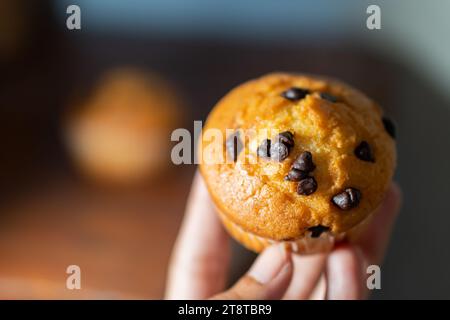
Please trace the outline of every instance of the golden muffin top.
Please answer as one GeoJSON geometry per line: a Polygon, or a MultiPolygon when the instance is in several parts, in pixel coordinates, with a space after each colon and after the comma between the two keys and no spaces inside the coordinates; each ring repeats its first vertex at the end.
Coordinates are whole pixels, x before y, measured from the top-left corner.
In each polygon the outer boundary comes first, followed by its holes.
{"type": "Polygon", "coordinates": [[[280,73],[274,73],[247,82],[234,89],[221,99],[210,114],[203,130],[202,143],[199,149],[202,162],[200,168],[211,195],[217,207],[224,215],[247,231],[260,236],[276,240],[291,240],[302,237],[309,231],[314,237],[325,231],[337,234],[347,231],[367,217],[380,203],[390,183],[396,165],[396,152],[391,123],[383,117],[381,108],[362,93],[342,82],[322,77],[280,73]],[[214,147],[219,140],[217,132],[221,132],[220,148],[214,147]]]}

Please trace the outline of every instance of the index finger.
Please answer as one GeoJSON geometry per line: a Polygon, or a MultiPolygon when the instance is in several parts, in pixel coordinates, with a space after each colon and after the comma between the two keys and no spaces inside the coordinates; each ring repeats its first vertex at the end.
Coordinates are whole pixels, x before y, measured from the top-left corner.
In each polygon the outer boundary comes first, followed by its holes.
{"type": "Polygon", "coordinates": [[[196,172],[192,185],[184,218],[179,234],[174,247],[170,264],[166,292],[166,299],[204,299],[216,294],[224,289],[230,257],[230,248],[229,239],[217,215],[208,191],[200,174],[196,172]]]}

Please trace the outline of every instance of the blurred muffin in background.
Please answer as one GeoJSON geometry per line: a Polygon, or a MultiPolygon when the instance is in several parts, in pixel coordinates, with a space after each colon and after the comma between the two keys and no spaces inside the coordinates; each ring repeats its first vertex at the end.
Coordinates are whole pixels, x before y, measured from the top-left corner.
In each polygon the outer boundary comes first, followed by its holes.
{"type": "Polygon", "coordinates": [[[179,124],[180,114],[180,101],[172,87],[159,77],[153,74],[148,74],[128,68],[110,70],[101,79],[90,95],[80,104],[72,106],[66,115],[65,126],[65,137],[68,148],[77,165],[85,175],[99,182],[113,184],[132,184],[144,181],[156,175],[169,165],[170,145],[170,132],[179,124]]]}

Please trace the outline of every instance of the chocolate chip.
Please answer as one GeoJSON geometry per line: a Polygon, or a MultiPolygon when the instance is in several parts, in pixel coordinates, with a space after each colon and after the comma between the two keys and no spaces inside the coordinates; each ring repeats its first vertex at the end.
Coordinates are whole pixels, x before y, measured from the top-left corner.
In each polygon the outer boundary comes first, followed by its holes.
{"type": "Polygon", "coordinates": [[[332,198],[332,202],[341,209],[343,210],[347,210],[351,209],[355,207],[359,204],[361,197],[361,193],[358,189],[352,188],[347,188],[342,192],[336,195],[332,198]]]}
{"type": "Polygon", "coordinates": [[[297,193],[300,195],[309,195],[313,193],[317,190],[317,183],[314,177],[308,177],[306,178],[301,180],[298,185],[297,188],[297,193]]]}
{"type": "Polygon", "coordinates": [[[284,179],[287,181],[290,181],[297,182],[307,177],[307,173],[303,171],[292,168],[291,169],[285,177],[284,179]]]}
{"type": "Polygon", "coordinates": [[[243,147],[240,137],[240,135],[239,131],[236,131],[236,132],[232,134],[227,138],[226,143],[226,148],[229,155],[236,163],[237,159],[237,158],[241,151],[243,147]]]}
{"type": "Polygon", "coordinates": [[[373,162],[375,161],[370,146],[366,141],[363,141],[355,148],[354,153],[358,159],[365,161],[373,162]]]}
{"type": "Polygon", "coordinates": [[[296,87],[293,87],[281,93],[281,96],[289,100],[294,101],[302,99],[308,94],[311,92],[309,90],[296,87]]]}
{"type": "Polygon", "coordinates": [[[321,92],[320,94],[319,92],[319,96],[323,99],[333,103],[335,103],[339,100],[336,97],[330,94],[325,92],[321,92]]]}
{"type": "Polygon", "coordinates": [[[309,230],[311,233],[311,237],[314,238],[320,237],[320,235],[324,232],[328,231],[331,228],[324,226],[320,225],[316,225],[318,226],[315,226],[308,228],[308,232],[309,230]]]}
{"type": "Polygon", "coordinates": [[[270,156],[272,160],[278,161],[280,162],[287,158],[289,154],[289,147],[285,144],[282,142],[278,141],[270,145],[270,156]]]}
{"type": "Polygon", "coordinates": [[[303,171],[308,173],[314,170],[316,166],[313,162],[312,158],[312,154],[308,151],[303,151],[297,158],[294,162],[292,166],[295,169],[303,171]]]}
{"type": "Polygon", "coordinates": [[[396,137],[396,129],[395,125],[393,121],[386,117],[383,117],[382,120],[383,124],[385,129],[391,137],[395,139],[396,137]]]}
{"type": "Polygon", "coordinates": [[[293,133],[289,132],[288,130],[277,135],[275,139],[277,141],[279,141],[290,147],[290,148],[294,146],[293,133]]]}
{"type": "Polygon", "coordinates": [[[259,157],[266,158],[270,158],[270,154],[271,140],[267,139],[265,139],[257,149],[257,154],[259,157]]]}

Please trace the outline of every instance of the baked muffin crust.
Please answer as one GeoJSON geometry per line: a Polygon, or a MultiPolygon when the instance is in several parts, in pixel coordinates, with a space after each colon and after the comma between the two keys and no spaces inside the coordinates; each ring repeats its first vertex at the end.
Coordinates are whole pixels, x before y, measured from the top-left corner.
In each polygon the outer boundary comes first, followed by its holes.
{"type": "MultiPolygon", "coordinates": [[[[219,101],[209,116],[203,132],[209,129],[218,129],[228,138],[230,129],[238,132],[243,145],[233,161],[226,163],[201,163],[200,169],[216,206],[221,213],[244,230],[258,236],[280,241],[297,239],[321,229],[336,235],[347,231],[365,219],[381,202],[393,176],[396,162],[395,142],[383,125],[383,113],[378,105],[359,91],[342,82],[324,77],[278,73],[273,73],[245,83],[234,89],[219,101]],[[306,174],[317,182],[316,190],[307,195],[298,193],[299,183],[285,178],[290,172],[296,159],[304,152],[310,152],[315,168],[306,174]],[[280,161],[258,156],[258,147],[267,139],[276,142],[277,134],[288,131],[293,134],[293,146],[288,147],[288,155],[280,161]],[[354,201],[346,210],[332,199],[342,193],[343,201],[354,201]],[[355,193],[345,193],[348,188],[359,190],[358,200],[355,193]],[[296,92],[289,89],[302,89],[296,92]]],[[[218,159],[226,157],[227,150],[225,139],[223,150],[208,148],[208,141],[203,141],[201,151],[204,158],[218,159]]]]}

